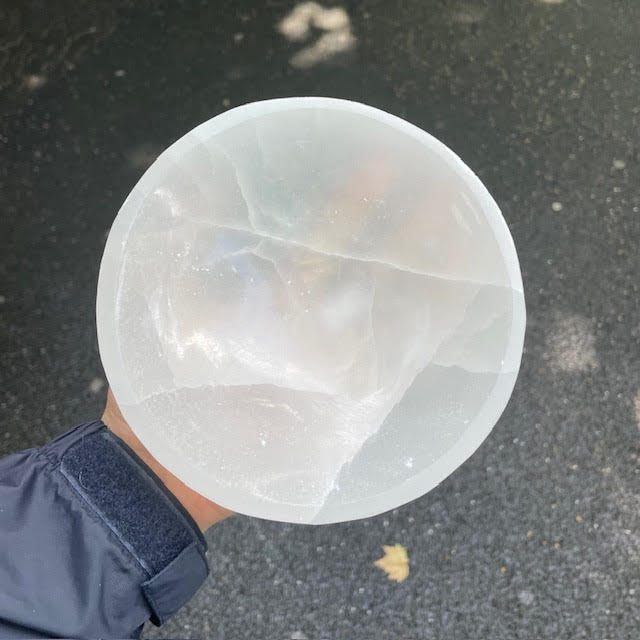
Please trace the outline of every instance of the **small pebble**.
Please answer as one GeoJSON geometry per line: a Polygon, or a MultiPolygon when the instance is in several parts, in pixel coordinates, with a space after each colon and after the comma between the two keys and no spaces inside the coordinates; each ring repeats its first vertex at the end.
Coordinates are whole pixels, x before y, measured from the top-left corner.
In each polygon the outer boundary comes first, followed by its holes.
{"type": "Polygon", "coordinates": [[[25,84],[29,90],[33,90],[37,89],[41,87],[46,84],[47,78],[43,75],[34,74],[26,76],[25,80],[25,84]]]}
{"type": "Polygon", "coordinates": [[[584,520],[584,518],[580,515],[579,514],[575,516],[575,521],[578,523],[582,523],[584,520]]]}
{"type": "Polygon", "coordinates": [[[518,598],[521,604],[528,606],[533,603],[535,599],[534,594],[527,590],[523,590],[518,593],[518,598]]]}
{"type": "Polygon", "coordinates": [[[119,69],[115,71],[114,72],[114,76],[119,77],[123,77],[126,75],[126,71],[123,69],[119,69]]]}
{"type": "Polygon", "coordinates": [[[104,386],[105,382],[103,379],[96,377],[90,382],[89,386],[89,390],[93,393],[98,393],[104,386]]]}
{"type": "Polygon", "coordinates": [[[613,167],[618,170],[622,170],[626,167],[626,163],[622,160],[618,159],[614,159],[613,162],[613,167]]]}
{"type": "Polygon", "coordinates": [[[554,212],[558,212],[562,211],[563,207],[562,203],[556,201],[552,203],[551,207],[554,212]]]}

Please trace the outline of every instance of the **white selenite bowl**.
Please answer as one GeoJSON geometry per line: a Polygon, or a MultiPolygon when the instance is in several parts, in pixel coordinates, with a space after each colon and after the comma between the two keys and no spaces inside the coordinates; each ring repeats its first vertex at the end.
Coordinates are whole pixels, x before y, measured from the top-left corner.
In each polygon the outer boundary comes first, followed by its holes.
{"type": "Polygon", "coordinates": [[[163,152],[132,190],[112,226],[101,264],[97,298],[97,322],[100,354],[112,390],[131,428],[158,461],[193,489],[231,510],[273,520],[318,524],[362,518],[394,508],[429,491],[467,459],[488,435],[510,398],[520,364],[525,326],[525,308],[520,270],[511,235],[496,203],[473,172],[446,146],[419,128],[375,108],[343,100],[311,97],[270,100],[234,108],[195,128],[163,152]]]}

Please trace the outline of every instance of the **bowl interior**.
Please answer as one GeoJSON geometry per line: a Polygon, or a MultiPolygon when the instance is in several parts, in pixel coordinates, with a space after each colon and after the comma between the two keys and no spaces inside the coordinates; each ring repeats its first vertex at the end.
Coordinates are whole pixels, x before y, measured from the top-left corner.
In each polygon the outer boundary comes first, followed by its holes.
{"type": "Polygon", "coordinates": [[[202,124],[164,152],[138,183],[118,214],[105,249],[98,291],[98,335],[104,367],[122,411],[139,437],[162,464],[200,493],[236,511],[277,520],[318,523],[357,518],[383,511],[423,494],[454,470],[485,438],[508,401],[519,366],[524,328],[524,301],[516,254],[507,228],[494,201],[471,171],[441,143],[408,123],[370,107],[340,100],[303,98],[256,103],[233,110],[202,124]]]}

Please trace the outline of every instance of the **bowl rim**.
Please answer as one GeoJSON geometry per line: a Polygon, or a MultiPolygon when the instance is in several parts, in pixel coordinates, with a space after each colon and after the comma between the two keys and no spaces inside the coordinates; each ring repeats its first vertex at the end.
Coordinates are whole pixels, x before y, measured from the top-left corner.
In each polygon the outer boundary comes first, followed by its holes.
{"type": "Polygon", "coordinates": [[[371,106],[343,99],[323,97],[292,97],[257,101],[233,108],[198,125],[167,148],[145,172],[123,203],[111,227],[101,261],[96,295],[96,321],[99,352],[107,378],[124,416],[136,435],[155,458],[188,486],[224,507],[248,515],[276,521],[313,524],[324,524],[369,517],[395,508],[427,493],[445,479],[476,451],[492,430],[506,407],[514,387],[521,360],[526,322],[523,287],[519,264],[512,236],[497,204],[475,173],[449,148],[429,133],[398,117],[371,106]],[[118,293],[121,277],[118,252],[126,243],[129,231],[141,204],[174,163],[173,157],[181,155],[202,141],[245,121],[270,113],[312,108],[347,111],[376,120],[416,139],[438,155],[452,170],[471,192],[488,221],[502,256],[514,298],[511,330],[506,340],[505,360],[516,363],[514,369],[499,374],[481,409],[452,446],[433,463],[407,480],[391,489],[345,505],[332,505],[330,514],[325,514],[322,505],[318,508],[271,501],[216,483],[196,466],[183,462],[177,470],[175,460],[181,453],[156,433],[140,408],[126,382],[128,375],[120,353],[115,309],[119,306],[118,293]]]}

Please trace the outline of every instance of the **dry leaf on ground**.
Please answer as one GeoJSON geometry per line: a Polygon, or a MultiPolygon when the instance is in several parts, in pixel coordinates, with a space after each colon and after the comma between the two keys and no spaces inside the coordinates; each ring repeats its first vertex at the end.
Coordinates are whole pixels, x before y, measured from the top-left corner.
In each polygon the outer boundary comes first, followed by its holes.
{"type": "Polygon", "coordinates": [[[385,571],[389,579],[401,582],[405,580],[409,574],[409,561],[407,551],[405,547],[399,544],[393,545],[382,545],[385,555],[381,558],[375,561],[374,564],[385,571]]]}

